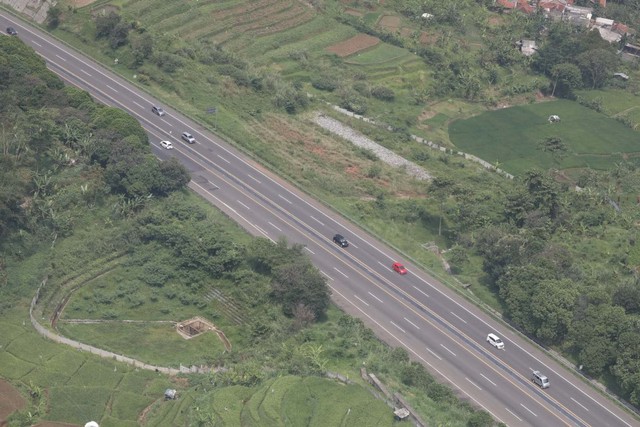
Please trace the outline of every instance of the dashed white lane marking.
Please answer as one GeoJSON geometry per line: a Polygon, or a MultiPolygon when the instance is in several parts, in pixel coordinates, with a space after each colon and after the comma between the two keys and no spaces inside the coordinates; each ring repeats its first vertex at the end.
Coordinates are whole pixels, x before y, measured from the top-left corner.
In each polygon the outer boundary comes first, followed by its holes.
{"type": "Polygon", "coordinates": [[[319,223],[323,226],[325,226],[325,224],[313,216],[310,216],[311,218],[319,223]]]}
{"type": "Polygon", "coordinates": [[[406,333],[406,331],[392,321],[390,321],[390,323],[403,333],[406,333]]]}
{"type": "Polygon", "coordinates": [[[67,61],[66,59],[62,57],[57,54],[55,54],[56,57],[65,62],[67,61]]]}
{"type": "Polygon", "coordinates": [[[489,378],[482,374],[480,374],[483,378],[492,384],[492,385],[497,386],[496,383],[495,383],[489,379],[489,378]]]}
{"type": "Polygon", "coordinates": [[[450,312],[450,313],[461,321],[466,324],[467,322],[459,316],[453,312],[450,312]]]}
{"type": "Polygon", "coordinates": [[[275,244],[276,242],[270,237],[269,236],[263,229],[256,224],[251,224],[262,234],[273,243],[275,244]]]}
{"type": "Polygon", "coordinates": [[[292,204],[292,202],[280,194],[278,194],[279,197],[287,202],[287,203],[292,204]]]}
{"type": "Polygon", "coordinates": [[[429,297],[429,295],[417,287],[415,286],[413,286],[413,288],[422,294],[427,297],[429,297]]]}
{"type": "Polygon", "coordinates": [[[439,356],[437,354],[427,347],[425,347],[428,352],[430,353],[439,360],[442,361],[442,358],[439,356]]]}
{"type": "Polygon", "coordinates": [[[261,184],[261,181],[251,175],[252,174],[247,174],[248,177],[253,180],[259,184],[261,184]]]}
{"type": "Polygon", "coordinates": [[[218,154],[217,157],[219,158],[228,164],[232,163],[229,160],[218,154]]]}
{"type": "Polygon", "coordinates": [[[334,270],[343,276],[348,279],[348,276],[339,270],[337,269],[339,268],[334,267],[334,270]]]}
{"type": "Polygon", "coordinates": [[[30,42],[39,47],[42,47],[42,45],[34,41],[30,42]]]}
{"type": "Polygon", "coordinates": [[[523,422],[523,420],[510,410],[509,409],[505,407],[505,410],[508,412],[521,422],[523,422]]]}
{"type": "Polygon", "coordinates": [[[405,322],[406,321],[417,329],[420,330],[420,327],[419,327],[415,324],[405,317],[404,318],[405,322]]]}
{"type": "Polygon", "coordinates": [[[442,346],[443,348],[454,356],[456,356],[456,354],[452,351],[442,344],[440,344],[441,348],[442,346]]]}
{"type": "Polygon", "coordinates": [[[578,402],[578,401],[573,398],[570,399],[573,401],[581,407],[588,412],[589,412],[589,409],[584,406],[578,402]]]}
{"type": "Polygon", "coordinates": [[[237,204],[238,203],[244,207],[248,210],[251,210],[250,207],[245,204],[239,200],[237,200],[237,204]]]}
{"type": "Polygon", "coordinates": [[[281,232],[282,232],[282,230],[274,224],[272,222],[268,221],[268,225],[269,224],[276,229],[281,232]]]}
{"type": "Polygon", "coordinates": [[[537,414],[532,411],[524,405],[521,402],[520,405],[521,406],[529,412],[536,417],[537,417],[537,414]]]}
{"type": "Polygon", "coordinates": [[[314,253],[312,250],[305,246],[304,249],[311,253],[311,254],[315,255],[315,251],[314,253]]]}
{"type": "Polygon", "coordinates": [[[372,293],[370,292],[367,293],[381,303],[383,303],[383,301],[372,293]]]}
{"type": "Polygon", "coordinates": [[[468,382],[474,386],[479,390],[482,391],[482,388],[480,387],[468,378],[466,376],[465,378],[468,382]]]}
{"type": "Polygon", "coordinates": [[[104,85],[107,87],[111,90],[117,93],[118,93],[118,90],[117,90],[112,87],[108,85],[104,85]]]}
{"type": "Polygon", "coordinates": [[[133,101],[131,102],[142,109],[145,109],[145,107],[138,103],[139,102],[133,101]]]}
{"type": "Polygon", "coordinates": [[[321,275],[322,274],[330,280],[333,281],[334,279],[330,276],[326,274],[326,273],[321,270],[320,271],[321,275]]]}
{"type": "Polygon", "coordinates": [[[92,76],[91,74],[83,69],[80,69],[81,72],[88,76],[92,76]]]}
{"type": "Polygon", "coordinates": [[[369,305],[369,304],[360,298],[356,295],[354,293],[354,297],[360,301],[361,302],[368,307],[369,305]]]}

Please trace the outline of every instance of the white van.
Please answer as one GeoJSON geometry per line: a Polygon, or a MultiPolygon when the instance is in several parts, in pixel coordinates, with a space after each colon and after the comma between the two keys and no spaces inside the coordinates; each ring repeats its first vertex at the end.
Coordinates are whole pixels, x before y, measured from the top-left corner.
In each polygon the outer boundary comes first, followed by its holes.
{"type": "Polygon", "coordinates": [[[533,371],[532,374],[531,379],[532,381],[543,389],[545,389],[549,387],[549,381],[547,377],[539,372],[540,371],[533,371]]]}
{"type": "Polygon", "coordinates": [[[496,335],[492,333],[488,333],[486,341],[490,343],[490,344],[498,349],[504,349],[504,342],[496,335]]]}

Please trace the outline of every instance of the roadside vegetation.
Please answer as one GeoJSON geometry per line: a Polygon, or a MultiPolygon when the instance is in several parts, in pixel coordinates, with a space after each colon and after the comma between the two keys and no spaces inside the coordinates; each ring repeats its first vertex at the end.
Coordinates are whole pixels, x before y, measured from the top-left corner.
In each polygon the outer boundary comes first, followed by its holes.
{"type": "MultiPolygon", "coordinates": [[[[637,62],[619,62],[616,45],[602,41],[596,32],[546,21],[542,15],[511,14],[489,9],[492,2],[386,1],[384,7],[369,1],[338,2],[278,0],[183,3],[142,0],[97,3],[77,10],[59,6],[50,24],[54,34],[99,59],[172,106],[204,122],[279,173],[398,248],[453,286],[470,283],[468,297],[476,297],[503,313],[506,320],[543,345],[559,350],[586,374],[599,380],[636,406],[640,406],[640,380],[635,369],[640,359],[639,329],[640,301],[638,234],[640,181],[637,152],[632,145],[638,140],[640,73],[637,62]],[[317,109],[339,118],[384,146],[426,168],[435,178],[428,183],[413,181],[402,172],[316,127],[308,117],[317,109]],[[517,176],[512,182],[454,154],[458,150],[471,153],[517,176]],[[347,118],[326,107],[325,101],[376,120],[378,126],[347,118]],[[533,57],[523,57],[514,44],[521,39],[536,39],[540,48],[533,57]],[[442,248],[454,274],[446,275],[438,257],[422,248],[432,241],[442,248]],[[411,133],[446,147],[446,152],[432,150],[410,138],[411,133]],[[629,74],[629,81],[612,79],[614,71],[629,74]],[[552,113],[561,116],[559,124],[547,121],[552,113]]],[[[90,290],[71,302],[70,309],[85,317],[132,316],[127,295],[118,297],[117,274],[138,277],[140,265],[131,264],[91,284],[113,300],[88,313],[90,290]]],[[[114,167],[107,188],[120,194],[125,213],[138,217],[150,202],[137,206],[141,192],[114,167]]],[[[638,12],[629,3],[610,1],[606,9],[596,9],[597,16],[615,18],[640,31],[638,12]]],[[[195,308],[174,299],[165,304],[172,314],[186,314],[195,308]]],[[[101,326],[65,325],[69,332],[87,337],[101,326]]],[[[169,259],[172,249],[155,240],[151,246],[169,259]]],[[[277,315],[292,323],[292,307],[277,315]]],[[[168,292],[157,288],[158,307],[168,292]]],[[[188,290],[202,297],[206,285],[188,290]]]]}
{"type": "Polygon", "coordinates": [[[14,391],[2,384],[4,394],[21,394],[26,405],[7,416],[9,426],[28,426],[47,421],[81,424],[93,419],[106,426],[162,425],[279,424],[284,421],[327,425],[395,425],[390,407],[368,391],[371,387],[360,378],[360,368],[366,366],[393,390],[402,393],[425,417],[440,424],[492,426],[492,418],[460,400],[401,349],[392,349],[381,342],[362,323],[331,306],[326,282],[297,245],[251,238],[221,213],[185,189],[190,178],[182,166],[172,160],[162,162],[152,156],[146,136],[139,125],[126,113],[96,104],[87,94],[63,85],[38,56],[16,38],[0,37],[0,123],[2,127],[2,165],[0,281],[0,376],[15,386],[14,391]],[[31,300],[41,282],[46,281],[37,303],[38,320],[46,327],[76,340],[162,366],[205,365],[215,369],[209,373],[171,376],[122,364],[43,339],[32,327],[28,314],[31,300]],[[223,331],[233,348],[230,352],[211,332],[186,340],[161,321],[178,322],[198,314],[223,331]],[[178,400],[163,399],[167,388],[178,390],[178,400]],[[68,298],[67,304],[58,305],[60,295],[68,298]],[[343,382],[325,377],[330,371],[343,382]]]}

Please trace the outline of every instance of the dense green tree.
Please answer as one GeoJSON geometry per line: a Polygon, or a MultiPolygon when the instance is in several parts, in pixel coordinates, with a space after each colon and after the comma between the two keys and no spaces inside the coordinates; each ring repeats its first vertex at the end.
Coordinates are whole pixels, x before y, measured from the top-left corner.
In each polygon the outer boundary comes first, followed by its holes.
{"type": "Polygon", "coordinates": [[[494,423],[492,416],[488,413],[484,411],[475,411],[470,418],[467,423],[467,427],[493,427],[494,423]]]}
{"type": "Polygon", "coordinates": [[[606,303],[595,305],[589,304],[584,308],[577,310],[569,332],[569,341],[578,357],[579,364],[583,366],[583,369],[593,375],[597,376],[616,361],[616,343],[620,335],[629,328],[629,320],[621,307],[614,307],[606,303]]]}
{"type": "Polygon", "coordinates": [[[640,314],[640,284],[637,279],[632,279],[618,285],[614,291],[612,297],[612,302],[616,305],[623,307],[626,313],[631,314],[640,314]]]}
{"type": "Polygon", "coordinates": [[[616,377],[632,404],[636,405],[640,405],[640,332],[637,327],[632,330],[626,331],[620,334],[617,343],[617,355],[616,362],[611,371],[616,377]]]}
{"type": "Polygon", "coordinates": [[[262,274],[271,275],[276,268],[282,265],[289,263],[302,257],[302,245],[293,245],[289,247],[286,239],[281,239],[275,243],[270,240],[262,238],[257,238],[252,240],[247,249],[248,262],[254,270],[262,274]]]}
{"type": "Polygon", "coordinates": [[[116,108],[108,107],[103,106],[95,111],[92,117],[92,124],[96,130],[97,137],[103,137],[113,140],[122,139],[135,136],[136,140],[129,140],[135,145],[143,146],[148,144],[148,137],[136,119],[124,111],[116,108]]]}
{"type": "Polygon", "coordinates": [[[318,269],[307,260],[300,259],[294,262],[277,267],[273,273],[272,287],[274,299],[281,304],[285,315],[292,316],[296,307],[301,304],[311,309],[316,319],[323,318],[329,305],[329,289],[326,283],[326,279],[322,276],[318,269]]]}
{"type": "Polygon", "coordinates": [[[498,281],[499,290],[499,294],[505,306],[505,316],[529,334],[534,335],[538,327],[538,322],[534,312],[536,308],[534,301],[535,296],[538,292],[539,282],[551,280],[555,278],[553,271],[537,266],[528,264],[521,266],[515,266],[508,268],[498,281]]]}
{"type": "Polygon", "coordinates": [[[618,59],[614,52],[609,49],[591,49],[577,56],[576,61],[581,70],[584,82],[593,89],[602,87],[613,72],[613,69],[617,66],[618,59]]]}
{"type": "Polygon", "coordinates": [[[142,34],[135,34],[131,36],[130,41],[132,51],[134,58],[134,64],[138,66],[143,64],[145,60],[151,57],[153,53],[153,37],[148,33],[146,32],[142,34]]]}
{"type": "Polygon", "coordinates": [[[573,26],[561,22],[552,24],[550,27],[548,35],[538,50],[533,63],[535,69],[542,73],[549,75],[554,66],[564,63],[572,63],[575,56],[581,52],[578,34],[573,26]]]}
{"type": "Polygon", "coordinates": [[[553,82],[553,87],[551,92],[551,96],[557,95],[563,97],[573,97],[573,89],[579,89],[582,85],[582,76],[580,68],[574,64],[568,63],[561,63],[553,66],[550,71],[550,76],[553,82]]]}
{"type": "Polygon", "coordinates": [[[569,330],[570,325],[573,318],[573,314],[579,292],[576,284],[572,281],[567,279],[561,280],[544,280],[538,283],[530,301],[533,320],[535,323],[535,336],[543,342],[549,344],[562,342],[569,330]]]}
{"type": "Polygon", "coordinates": [[[53,29],[57,28],[60,23],[60,19],[62,16],[62,9],[59,4],[55,4],[55,5],[49,8],[47,12],[47,19],[46,21],[49,28],[53,29]]]}
{"type": "Polygon", "coordinates": [[[172,192],[183,188],[188,184],[191,179],[189,173],[184,166],[175,158],[173,157],[168,160],[160,163],[159,165],[160,179],[154,183],[152,190],[155,195],[165,196],[172,192]]]}
{"type": "Polygon", "coordinates": [[[116,27],[117,25],[121,23],[122,18],[115,12],[111,11],[110,13],[99,13],[95,19],[96,31],[96,38],[108,38],[116,27]]]}

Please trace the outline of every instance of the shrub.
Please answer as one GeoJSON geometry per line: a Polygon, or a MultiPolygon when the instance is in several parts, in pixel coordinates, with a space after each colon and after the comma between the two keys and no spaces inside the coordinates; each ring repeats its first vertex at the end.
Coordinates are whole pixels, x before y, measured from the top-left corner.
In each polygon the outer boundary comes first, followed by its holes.
{"type": "Polygon", "coordinates": [[[382,86],[377,86],[372,89],[371,94],[374,97],[380,100],[387,101],[393,101],[395,97],[395,93],[390,89],[386,87],[382,86]]]}
{"type": "Polygon", "coordinates": [[[311,83],[313,87],[319,90],[330,91],[334,91],[338,86],[338,81],[335,77],[324,75],[313,78],[311,83]]]}

